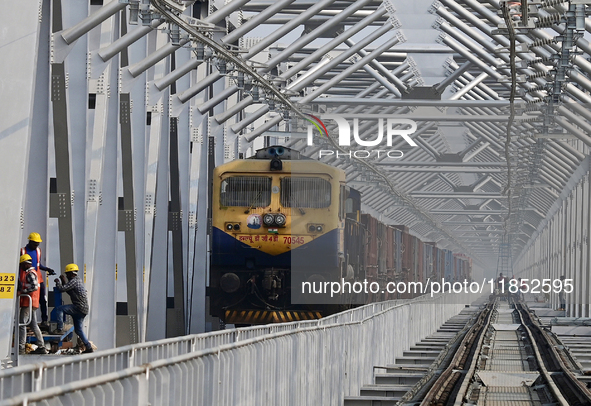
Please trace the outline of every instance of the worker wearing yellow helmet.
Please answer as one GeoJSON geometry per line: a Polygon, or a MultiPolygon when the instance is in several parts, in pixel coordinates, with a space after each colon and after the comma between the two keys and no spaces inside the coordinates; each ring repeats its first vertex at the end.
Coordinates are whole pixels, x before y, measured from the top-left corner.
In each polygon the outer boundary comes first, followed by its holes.
{"type": "Polygon", "coordinates": [[[29,240],[34,242],[41,243],[42,241],[40,234],[35,232],[31,232],[33,233],[30,233],[28,238],[29,240]]]}
{"type": "Polygon", "coordinates": [[[29,325],[32,329],[36,338],[38,347],[35,351],[36,354],[43,354],[47,353],[42,334],[37,324],[36,311],[39,306],[39,285],[37,277],[37,271],[33,265],[32,259],[29,254],[20,255],[19,266],[18,293],[20,297],[19,302],[20,307],[19,312],[19,354],[24,354],[27,334],[25,321],[29,320],[29,325]]]}
{"type": "Polygon", "coordinates": [[[85,346],[83,353],[92,353],[93,349],[91,344],[88,340],[83,330],[83,322],[86,316],[89,312],[89,306],[87,296],[87,292],[82,281],[78,276],[79,267],[75,264],[69,264],[65,267],[64,274],[54,280],[59,291],[68,293],[71,298],[72,304],[58,306],[55,310],[58,324],[55,334],[64,334],[63,325],[63,319],[64,313],[71,315],[74,322],[74,330],[85,346]]]}
{"type": "Polygon", "coordinates": [[[33,266],[36,267],[39,284],[39,292],[41,315],[42,322],[39,327],[43,330],[49,330],[48,319],[47,299],[46,286],[42,272],[43,271],[47,272],[48,275],[55,275],[55,270],[45,266],[41,262],[41,252],[39,245],[42,241],[40,234],[36,232],[31,232],[28,237],[28,242],[26,246],[20,249],[20,255],[27,254],[31,256],[33,266]]]}

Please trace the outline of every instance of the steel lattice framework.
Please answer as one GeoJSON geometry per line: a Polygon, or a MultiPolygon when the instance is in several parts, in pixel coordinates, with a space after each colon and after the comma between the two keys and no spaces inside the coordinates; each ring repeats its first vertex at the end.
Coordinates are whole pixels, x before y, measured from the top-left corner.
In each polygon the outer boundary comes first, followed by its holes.
{"type": "MultiPolygon", "coordinates": [[[[517,273],[556,276],[567,271],[581,277],[575,313],[588,316],[590,244],[589,177],[591,58],[589,11],[584,1],[417,0],[413,1],[269,0],[112,0],[40,0],[38,4],[3,2],[10,26],[0,34],[0,42],[7,56],[0,65],[4,117],[0,125],[2,162],[7,167],[0,178],[5,214],[1,258],[5,267],[16,267],[16,250],[30,230],[46,236],[46,262],[55,269],[73,261],[83,265],[93,307],[102,308],[90,318],[90,334],[107,346],[203,331],[207,264],[208,173],[213,166],[251,153],[259,147],[277,142],[344,169],[351,184],[363,193],[364,209],[388,223],[408,225],[422,239],[470,256],[483,272],[494,271],[500,244],[509,244],[517,273]],[[353,117],[399,117],[414,120],[419,126],[411,137],[417,147],[395,138],[391,148],[404,152],[403,159],[354,157],[358,147],[339,146],[336,121],[326,120],[329,138],[317,138],[308,146],[308,114],[353,117]]],[[[359,123],[360,139],[375,139],[377,120],[359,123]]],[[[0,307],[10,315],[12,306],[0,307]]]]}

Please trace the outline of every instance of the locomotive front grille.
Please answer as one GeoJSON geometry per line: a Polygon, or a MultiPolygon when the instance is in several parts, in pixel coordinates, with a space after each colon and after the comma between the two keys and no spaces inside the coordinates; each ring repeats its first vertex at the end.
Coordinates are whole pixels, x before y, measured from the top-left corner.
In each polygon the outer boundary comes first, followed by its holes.
{"type": "Polygon", "coordinates": [[[254,176],[235,176],[223,180],[221,184],[220,203],[223,206],[268,207],[271,202],[271,193],[272,179],[268,177],[254,176]]]}
{"type": "Polygon", "coordinates": [[[330,182],[322,178],[308,177],[295,177],[286,177],[281,179],[281,196],[280,198],[282,207],[305,208],[325,208],[330,206],[331,202],[331,186],[330,182]]]}

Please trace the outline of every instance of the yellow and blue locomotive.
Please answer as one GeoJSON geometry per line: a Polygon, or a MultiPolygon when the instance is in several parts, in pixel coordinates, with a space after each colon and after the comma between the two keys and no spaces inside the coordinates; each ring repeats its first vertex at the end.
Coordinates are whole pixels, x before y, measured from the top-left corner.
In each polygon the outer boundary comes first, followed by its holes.
{"type": "Polygon", "coordinates": [[[424,243],[406,227],[385,224],[368,214],[361,214],[361,194],[346,185],[344,171],[299,155],[298,151],[276,146],[260,150],[251,158],[237,160],[217,167],[213,173],[212,230],[209,297],[211,314],[228,323],[243,324],[259,324],[316,319],[352,306],[382,300],[411,298],[426,293],[428,280],[471,280],[471,260],[459,254],[454,257],[452,251],[437,248],[435,243],[424,243]],[[327,298],[326,285],[339,281],[351,283],[376,283],[382,290],[352,295],[346,292],[334,297],[327,298]],[[386,291],[383,285],[420,282],[425,289],[386,291]],[[303,294],[305,284],[313,286],[311,294],[303,294]],[[316,288],[323,285],[326,289],[317,296],[316,288]]]}
{"type": "Polygon", "coordinates": [[[299,152],[285,147],[276,146],[258,150],[252,158],[238,160],[216,167],[213,176],[211,265],[210,270],[210,313],[228,323],[254,324],[312,319],[326,315],[326,306],[300,305],[291,302],[292,269],[297,268],[301,280],[338,280],[347,270],[344,253],[344,234],[347,209],[359,208],[360,202],[352,202],[353,197],[360,198],[346,187],[344,171],[299,155],[299,152]]]}

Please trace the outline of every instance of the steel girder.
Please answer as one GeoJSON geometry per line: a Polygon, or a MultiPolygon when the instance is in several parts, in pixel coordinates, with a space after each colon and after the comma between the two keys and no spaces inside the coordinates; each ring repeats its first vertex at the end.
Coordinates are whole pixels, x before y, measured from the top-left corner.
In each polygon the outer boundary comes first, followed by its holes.
{"type": "MultiPolygon", "coordinates": [[[[398,117],[416,120],[415,147],[396,137],[388,148],[403,151],[404,158],[373,157],[369,160],[330,155],[321,160],[344,169],[350,181],[380,184],[378,188],[361,188],[366,207],[395,224],[412,224],[415,234],[438,233],[449,247],[485,264],[497,263],[491,240],[477,242],[492,231],[478,229],[490,221],[511,241],[517,266],[529,272],[537,261],[543,239],[556,239],[554,223],[566,221],[561,210],[573,190],[581,214],[587,186],[573,181],[580,175],[591,144],[590,47],[582,32],[591,26],[587,17],[583,28],[572,24],[565,4],[549,9],[534,4],[530,22],[507,21],[503,12],[507,2],[474,0],[413,1],[309,1],[299,0],[179,2],[175,0],[109,1],[91,7],[64,0],[41,12],[47,24],[50,13],[65,20],[38,34],[40,41],[52,30],[51,65],[42,68],[35,89],[55,124],[46,129],[56,144],[27,154],[47,161],[48,193],[35,193],[39,205],[15,203],[31,228],[36,213],[46,207],[51,218],[37,227],[48,234],[47,258],[60,264],[71,259],[85,265],[93,304],[120,316],[115,327],[98,330],[99,319],[90,318],[90,331],[109,344],[205,330],[205,278],[207,270],[207,167],[251,154],[257,147],[283,141],[317,160],[321,150],[339,150],[336,122],[324,119],[330,138],[314,138],[315,145],[307,145],[305,113],[360,118],[358,133],[361,140],[376,139],[378,117],[398,117]],[[42,96],[43,80],[53,80],[53,94],[42,96]],[[474,225],[468,240],[456,223],[474,225]],[[97,284],[100,269],[108,269],[108,283],[97,284]],[[170,320],[168,331],[158,323],[163,318],[170,320]],[[173,331],[171,321],[181,319],[179,330],[173,331]],[[553,17],[555,23],[543,28],[544,22],[553,17]],[[68,95],[61,100],[55,92],[68,95]]],[[[573,229],[573,239],[590,233],[587,226],[573,229]]],[[[572,263],[582,265],[586,257],[575,256],[572,263]]],[[[33,120],[48,121],[37,110],[33,120]]],[[[26,194],[34,192],[32,176],[26,194]]],[[[559,252],[559,239],[551,246],[559,252]]]]}

